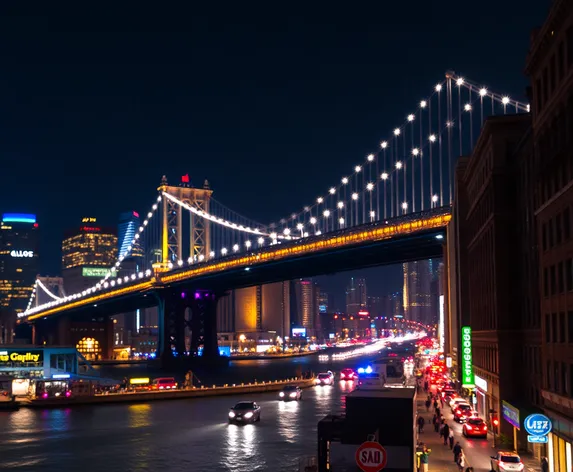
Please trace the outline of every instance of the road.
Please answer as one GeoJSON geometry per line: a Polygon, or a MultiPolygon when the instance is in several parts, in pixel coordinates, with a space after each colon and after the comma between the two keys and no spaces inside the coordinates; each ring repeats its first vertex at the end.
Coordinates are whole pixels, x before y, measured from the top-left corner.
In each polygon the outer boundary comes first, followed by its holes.
{"type": "MultiPolygon", "coordinates": [[[[334,386],[315,387],[305,390],[302,401],[287,403],[278,401],[276,393],[250,395],[248,398],[236,396],[157,402],[146,404],[91,406],[43,411],[24,409],[11,413],[0,413],[0,429],[2,436],[0,443],[0,469],[11,471],[31,471],[54,472],[69,471],[96,472],[157,471],[297,471],[300,458],[316,455],[316,423],[327,414],[344,411],[344,394],[351,390],[353,386],[337,381],[334,386]],[[254,400],[261,404],[261,422],[254,425],[238,426],[228,424],[228,409],[239,400],[254,400]]],[[[346,366],[356,367],[368,361],[358,359],[322,364],[315,357],[309,358],[262,361],[247,361],[241,366],[236,365],[227,372],[233,378],[255,375],[260,379],[293,375],[301,362],[303,370],[325,371],[329,368],[337,371],[346,366]]]]}

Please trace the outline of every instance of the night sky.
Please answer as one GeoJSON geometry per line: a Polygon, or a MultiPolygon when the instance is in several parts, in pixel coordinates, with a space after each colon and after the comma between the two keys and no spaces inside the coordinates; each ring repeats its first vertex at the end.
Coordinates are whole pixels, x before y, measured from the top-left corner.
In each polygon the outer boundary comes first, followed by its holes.
{"type": "MultiPolygon", "coordinates": [[[[82,216],[94,216],[104,224],[115,225],[120,212],[128,210],[148,211],[163,173],[174,183],[187,172],[197,186],[209,179],[216,199],[244,215],[262,222],[276,221],[309,203],[351,171],[432,89],[448,69],[513,98],[523,97],[527,81],[522,72],[532,30],[542,24],[550,0],[525,3],[521,0],[483,0],[477,4],[433,2],[379,2],[368,8],[349,8],[351,4],[306,5],[297,11],[292,4],[268,4],[266,9],[231,9],[219,2],[210,10],[134,10],[117,2],[112,9],[75,11],[68,8],[58,11],[52,4],[36,12],[18,2],[2,2],[0,9],[0,211],[37,213],[42,231],[41,273],[59,274],[61,238],[65,228],[76,226],[82,216]]],[[[382,269],[375,285],[384,285],[386,279],[396,280],[377,293],[399,288],[396,269],[382,269]]],[[[349,273],[338,281],[332,276],[332,288],[345,286],[349,273]]]]}

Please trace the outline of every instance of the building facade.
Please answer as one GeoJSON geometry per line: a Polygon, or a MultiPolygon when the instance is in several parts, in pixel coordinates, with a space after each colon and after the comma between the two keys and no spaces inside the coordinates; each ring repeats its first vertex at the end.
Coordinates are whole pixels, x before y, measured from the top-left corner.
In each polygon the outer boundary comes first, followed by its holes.
{"type": "Polygon", "coordinates": [[[423,260],[403,263],[403,301],[404,315],[405,319],[417,321],[426,324],[432,324],[435,317],[434,314],[435,307],[432,302],[432,279],[434,275],[435,260],[423,260]]]}
{"type": "Polygon", "coordinates": [[[5,213],[0,224],[0,344],[13,342],[13,333],[16,323],[18,314],[26,310],[32,294],[38,270],[39,253],[38,255],[39,229],[35,214],[5,213]]]}
{"type": "Polygon", "coordinates": [[[359,278],[352,277],[346,291],[346,313],[354,315],[358,314],[358,312],[366,309],[367,305],[367,293],[366,280],[363,278],[357,277],[359,278]]]}
{"type": "Polygon", "coordinates": [[[82,221],[79,227],[66,231],[62,245],[62,276],[64,280],[64,288],[67,293],[76,293],[93,286],[111,270],[117,260],[118,246],[117,229],[110,227],[103,227],[97,224],[96,218],[86,217],[82,221]]]}
{"type": "Polygon", "coordinates": [[[533,168],[535,176],[535,183],[530,192],[534,198],[539,271],[540,317],[541,335],[542,407],[554,425],[547,446],[538,453],[548,456],[550,472],[573,471],[572,457],[573,431],[573,204],[573,2],[569,0],[555,0],[543,27],[533,35],[525,71],[531,79],[533,130],[533,168]]]}
{"type": "Polygon", "coordinates": [[[457,269],[455,307],[462,314],[457,321],[458,328],[471,327],[473,367],[476,385],[461,383],[472,390],[475,385],[476,406],[480,415],[489,420],[497,413],[501,419],[500,432],[512,438],[513,428],[501,415],[502,402],[508,402],[523,413],[531,406],[524,397],[529,366],[522,361],[524,332],[523,316],[524,302],[519,281],[523,260],[520,242],[527,236],[522,231],[518,201],[517,183],[520,177],[518,172],[531,122],[530,115],[494,116],[486,120],[471,157],[460,162],[456,178],[456,196],[461,199],[454,212],[452,243],[456,244],[455,265],[457,269]]]}

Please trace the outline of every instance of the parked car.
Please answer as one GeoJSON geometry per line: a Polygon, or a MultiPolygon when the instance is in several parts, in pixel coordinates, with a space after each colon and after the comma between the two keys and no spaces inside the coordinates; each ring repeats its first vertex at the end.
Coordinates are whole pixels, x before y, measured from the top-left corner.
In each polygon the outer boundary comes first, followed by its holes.
{"type": "Polygon", "coordinates": [[[491,456],[491,470],[497,472],[520,472],[524,470],[524,465],[521,460],[519,455],[513,452],[505,451],[499,451],[495,456],[491,456]]]}

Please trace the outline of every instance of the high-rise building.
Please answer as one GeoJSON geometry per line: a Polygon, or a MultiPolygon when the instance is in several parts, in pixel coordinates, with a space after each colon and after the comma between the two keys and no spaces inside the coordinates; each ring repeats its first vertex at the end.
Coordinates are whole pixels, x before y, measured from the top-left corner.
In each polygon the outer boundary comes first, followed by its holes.
{"type": "MultiPolygon", "coordinates": [[[[526,162],[530,170],[526,182],[530,184],[523,196],[525,203],[523,210],[529,218],[523,230],[528,232],[530,248],[537,246],[537,255],[530,250],[522,256],[527,264],[522,272],[539,276],[536,284],[540,289],[537,311],[529,302],[524,308],[524,314],[532,333],[541,332],[537,341],[532,335],[523,340],[523,357],[531,363],[538,359],[537,372],[541,373],[541,399],[538,403],[552,421],[553,429],[548,435],[548,444],[537,448],[540,454],[548,457],[550,472],[573,471],[572,447],[573,415],[573,362],[573,132],[573,6],[571,0],[554,0],[545,23],[533,34],[526,65],[526,72],[531,80],[532,133],[533,143],[532,162],[526,162]],[[540,343],[541,359],[536,351],[540,343]],[[537,226],[536,231],[531,227],[534,220],[537,226]]],[[[528,372],[528,392],[539,393],[534,377],[528,372]]],[[[521,290],[528,291],[534,286],[526,279],[521,290]]],[[[536,298],[528,297],[532,303],[536,298]]]]}
{"type": "Polygon", "coordinates": [[[367,296],[367,309],[371,317],[372,316],[385,316],[384,303],[385,301],[383,297],[375,296],[367,296]]]}
{"type": "Polygon", "coordinates": [[[12,335],[17,319],[17,314],[26,310],[38,272],[38,225],[35,214],[4,213],[0,226],[0,344],[12,341],[12,335]]]}
{"type": "Polygon", "coordinates": [[[364,278],[359,278],[351,277],[349,286],[347,287],[346,294],[346,313],[349,314],[356,315],[360,311],[366,309],[367,305],[367,295],[366,282],[364,278]]]}
{"type": "Polygon", "coordinates": [[[82,219],[80,226],[65,232],[64,239],[62,243],[62,274],[64,281],[64,288],[67,294],[80,292],[94,285],[112,269],[117,259],[118,248],[117,243],[117,230],[111,227],[103,227],[97,224],[96,218],[88,217],[82,219]]]}
{"type": "Polygon", "coordinates": [[[139,213],[133,211],[121,213],[118,228],[118,257],[143,258],[144,254],[144,249],[141,245],[140,240],[136,240],[134,244],[131,244],[135,236],[139,231],[140,223],[140,218],[139,213]]]}
{"type": "Polygon", "coordinates": [[[294,288],[296,304],[297,321],[299,325],[307,330],[307,336],[311,336],[314,328],[315,314],[318,310],[316,306],[315,288],[312,280],[308,279],[298,279],[294,281],[294,288]]]}
{"type": "Polygon", "coordinates": [[[323,291],[321,291],[318,298],[318,309],[319,313],[328,313],[330,304],[329,301],[329,294],[323,291]]]}
{"type": "Polygon", "coordinates": [[[432,295],[431,286],[434,263],[434,260],[423,260],[403,263],[403,296],[404,318],[416,321],[426,324],[431,324],[433,319],[432,295]]]}

